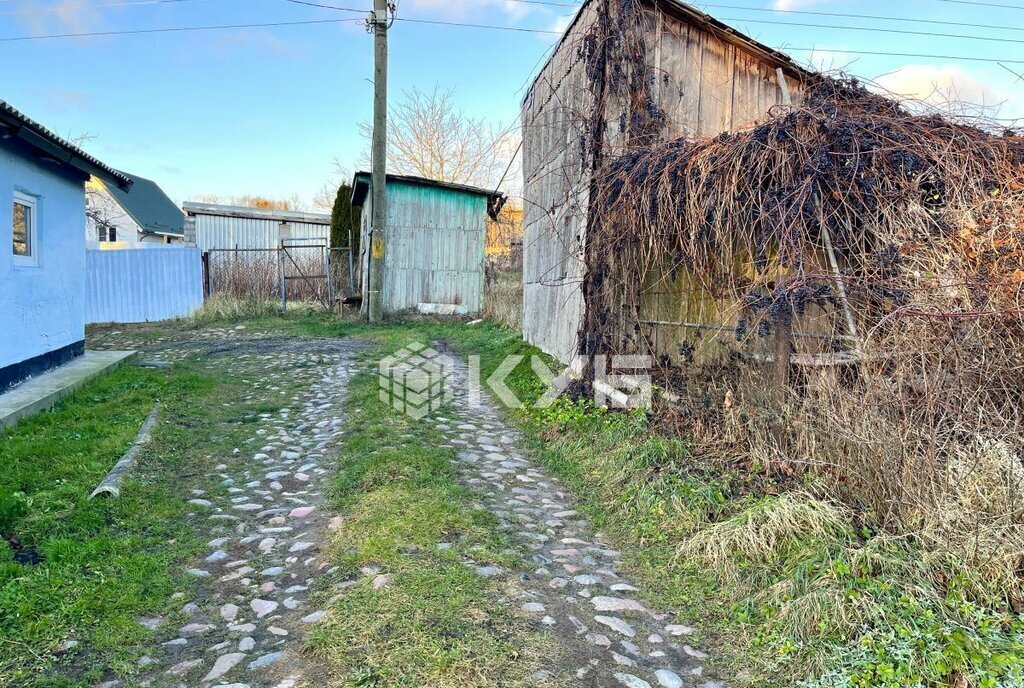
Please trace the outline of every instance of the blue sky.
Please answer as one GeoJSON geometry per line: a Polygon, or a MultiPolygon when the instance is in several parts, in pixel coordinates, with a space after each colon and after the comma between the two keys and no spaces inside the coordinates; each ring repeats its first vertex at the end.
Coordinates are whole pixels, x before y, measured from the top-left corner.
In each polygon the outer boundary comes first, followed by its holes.
{"type": "MultiPolygon", "coordinates": [[[[334,158],[353,170],[365,145],[356,126],[371,113],[372,40],[357,20],[348,23],[213,31],[0,42],[0,63],[5,66],[0,97],[63,135],[93,136],[84,146],[107,163],[158,181],[177,202],[200,194],[298,196],[306,202],[333,173],[334,158]]],[[[794,58],[880,80],[892,90],[919,95],[955,88],[963,99],[1003,105],[999,115],[1024,118],[1024,82],[997,64],[943,59],[844,55],[844,49],[1024,60],[1024,0],[986,0],[1019,9],[988,7],[941,0],[720,0],[696,5],[766,43],[783,49],[817,47],[817,53],[793,51],[794,58]],[[754,20],[865,26],[983,36],[983,41],[754,23],[754,20]],[[999,30],[866,20],[871,14],[1000,26],[999,30]],[[858,19],[783,13],[780,9],[854,14],[858,19]]],[[[523,86],[557,36],[397,22],[391,32],[391,97],[410,87],[455,87],[460,105],[468,114],[506,124],[514,123],[523,86]]],[[[148,0],[0,0],[0,38],[149,28],[353,18],[361,15],[298,5],[282,0],[186,0],[148,4],[148,0]]],[[[400,0],[398,16],[551,30],[565,26],[573,8],[503,0],[400,0]]],[[[369,0],[319,0],[323,3],[355,8],[369,7],[369,0]]],[[[1011,69],[1024,73],[1024,64],[1006,64],[1011,69]]]]}

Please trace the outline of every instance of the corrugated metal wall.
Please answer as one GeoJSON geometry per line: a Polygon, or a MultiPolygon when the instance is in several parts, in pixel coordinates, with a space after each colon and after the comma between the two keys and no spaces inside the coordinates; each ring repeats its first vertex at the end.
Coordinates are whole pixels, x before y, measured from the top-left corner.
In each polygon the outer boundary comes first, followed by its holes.
{"type": "Polygon", "coordinates": [[[203,305],[202,258],[200,248],[167,247],[159,250],[143,249],[130,249],[114,251],[88,250],[86,262],[86,323],[131,323],[157,321],[188,316],[203,305]]]}
{"type": "MultiPolygon", "coordinates": [[[[456,304],[465,306],[467,313],[474,314],[482,310],[484,275],[484,252],[486,240],[487,200],[484,196],[447,189],[402,183],[389,182],[387,187],[388,201],[383,307],[385,311],[391,312],[414,308],[421,303],[456,304]]],[[[370,213],[370,204],[366,203],[364,214],[370,213]]],[[[369,244],[368,238],[364,236],[363,247],[369,244]]],[[[368,223],[364,222],[364,235],[368,230],[368,223]]]]}
{"type": "MultiPolygon", "coordinates": [[[[281,221],[271,219],[243,218],[212,215],[196,214],[194,218],[195,224],[195,241],[197,246],[205,251],[213,249],[274,249],[280,247],[281,229],[281,221]]],[[[314,239],[318,241],[328,242],[331,228],[326,224],[299,222],[289,222],[289,236],[294,239],[314,239]]]]}

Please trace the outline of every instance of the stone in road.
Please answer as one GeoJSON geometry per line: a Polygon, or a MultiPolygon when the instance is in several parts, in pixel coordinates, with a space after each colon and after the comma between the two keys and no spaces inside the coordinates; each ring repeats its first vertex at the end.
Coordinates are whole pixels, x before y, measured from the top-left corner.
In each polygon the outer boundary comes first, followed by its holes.
{"type": "MultiPolygon", "coordinates": [[[[141,665],[139,684],[153,686],[234,686],[238,688],[293,688],[302,684],[308,667],[300,649],[306,633],[324,614],[309,603],[309,593],[317,577],[332,572],[318,550],[329,527],[327,510],[320,507],[323,487],[332,472],[342,434],[341,407],[353,369],[350,353],[334,342],[324,354],[315,342],[258,353],[233,352],[229,342],[216,364],[245,375],[253,389],[250,402],[273,400],[283,406],[278,413],[261,413],[248,441],[207,475],[208,488],[189,495],[193,519],[202,519],[210,538],[207,552],[189,564],[192,588],[174,596],[179,613],[169,615],[157,629],[161,641],[141,665]],[[292,391],[297,381],[303,384],[299,392],[292,391]]],[[[151,628],[157,625],[151,618],[145,621],[151,628]]]]}
{"type": "Polygon", "coordinates": [[[676,642],[678,636],[694,632],[668,616],[649,609],[633,596],[640,591],[620,574],[620,554],[605,543],[576,509],[565,487],[518,450],[522,437],[506,423],[493,402],[485,396],[477,406],[469,405],[464,368],[457,366],[450,386],[455,395],[455,417],[434,416],[430,419],[457,452],[456,463],[462,482],[478,494],[482,505],[497,515],[501,529],[507,533],[524,559],[532,564],[532,571],[522,575],[481,566],[479,574],[515,582],[521,599],[507,601],[548,632],[560,643],[559,658],[535,676],[540,687],[547,678],[560,685],[641,688],[716,687],[724,685],[708,678],[700,661],[706,654],[676,642]]]}

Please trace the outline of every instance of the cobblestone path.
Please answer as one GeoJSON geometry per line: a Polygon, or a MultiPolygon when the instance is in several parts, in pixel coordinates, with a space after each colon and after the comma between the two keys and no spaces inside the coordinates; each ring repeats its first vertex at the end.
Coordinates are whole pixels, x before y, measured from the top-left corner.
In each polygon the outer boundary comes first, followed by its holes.
{"type": "Polygon", "coordinates": [[[434,416],[430,419],[458,452],[457,465],[462,481],[480,496],[481,505],[498,515],[501,529],[509,534],[523,557],[537,567],[529,574],[518,574],[489,566],[478,569],[479,574],[500,579],[515,576],[508,587],[522,591],[511,601],[558,640],[560,658],[535,676],[540,686],[549,679],[555,684],[595,688],[679,688],[683,686],[722,688],[723,684],[705,677],[702,662],[708,656],[687,642],[694,629],[646,607],[634,598],[639,591],[619,571],[619,553],[610,548],[576,509],[565,487],[533,462],[518,448],[523,438],[505,422],[492,400],[485,395],[479,407],[467,403],[465,371],[458,368],[453,381],[457,417],[434,416]]]}
{"type": "MultiPolygon", "coordinates": [[[[342,430],[341,410],[353,366],[345,344],[292,341],[289,347],[275,340],[274,353],[267,353],[263,340],[204,343],[217,364],[252,380],[252,391],[247,400],[280,399],[280,394],[292,394],[278,413],[261,413],[251,438],[207,475],[210,488],[194,490],[190,496],[191,517],[205,519],[210,539],[206,556],[192,563],[186,574],[195,579],[189,592],[174,595],[181,613],[140,621],[155,630],[161,642],[140,661],[140,686],[230,686],[234,688],[295,688],[318,683],[306,676],[308,668],[301,653],[302,639],[309,628],[323,617],[325,612],[310,605],[309,595],[316,578],[333,572],[320,555],[320,544],[336,522],[321,506],[323,489],[333,472],[342,430]],[[286,393],[299,380],[304,391],[286,393]]],[[[113,680],[103,686],[128,685],[113,680]]]]}
{"type": "MultiPolygon", "coordinates": [[[[307,383],[278,414],[262,414],[251,438],[208,476],[210,487],[190,495],[195,517],[207,520],[209,533],[208,554],[192,564],[193,590],[175,595],[181,614],[141,621],[157,630],[162,642],[143,659],[140,685],[157,687],[298,688],[327,684],[301,654],[302,637],[326,613],[308,602],[314,581],[333,572],[318,549],[331,528],[341,522],[320,506],[343,433],[342,411],[349,377],[356,373],[353,342],[269,337],[255,337],[222,330],[195,336],[188,342],[159,341],[154,358],[173,361],[200,350],[236,372],[252,372],[252,399],[273,398],[298,378],[307,383]]],[[[505,596],[495,602],[515,606],[556,643],[549,663],[534,675],[537,688],[550,685],[590,688],[725,688],[705,674],[705,653],[690,644],[694,629],[639,602],[639,591],[620,571],[620,556],[577,510],[566,487],[529,458],[521,448],[522,438],[486,394],[478,407],[467,403],[465,369],[459,367],[452,385],[457,400],[449,412],[424,418],[443,432],[454,452],[460,480],[480,498],[478,506],[492,511],[531,570],[525,573],[491,566],[477,567],[477,574],[505,583],[505,596]]],[[[101,686],[129,688],[115,681],[101,686]]]]}

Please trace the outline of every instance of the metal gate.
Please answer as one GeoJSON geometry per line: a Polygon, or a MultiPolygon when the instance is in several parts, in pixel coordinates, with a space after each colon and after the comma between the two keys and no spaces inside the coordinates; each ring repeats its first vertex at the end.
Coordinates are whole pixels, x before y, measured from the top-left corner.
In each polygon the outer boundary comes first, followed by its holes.
{"type": "Polygon", "coordinates": [[[259,248],[211,249],[202,255],[205,295],[220,295],[249,300],[278,300],[285,311],[290,300],[316,304],[328,311],[357,292],[358,286],[357,274],[349,249],[331,249],[323,239],[292,238],[283,240],[278,248],[267,249],[259,248]]]}

